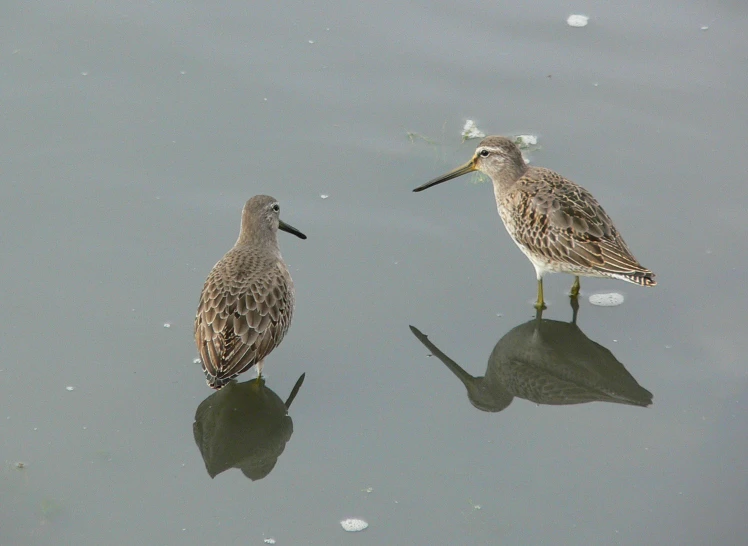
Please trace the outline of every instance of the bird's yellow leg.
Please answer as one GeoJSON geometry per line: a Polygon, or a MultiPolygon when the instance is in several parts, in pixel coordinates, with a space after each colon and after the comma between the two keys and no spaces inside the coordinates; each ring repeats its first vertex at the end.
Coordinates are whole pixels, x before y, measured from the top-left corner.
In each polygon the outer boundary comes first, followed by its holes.
{"type": "Polygon", "coordinates": [[[570,302],[573,312],[572,320],[572,324],[576,324],[579,307],[578,299],[575,295],[570,297],[570,302]]]}
{"type": "Polygon", "coordinates": [[[575,298],[579,295],[580,287],[580,283],[579,276],[575,276],[575,279],[570,291],[570,296],[574,298],[575,298]]]}
{"type": "Polygon", "coordinates": [[[535,306],[536,310],[543,310],[547,308],[544,303],[543,292],[543,288],[542,277],[538,281],[538,289],[537,300],[535,306]]]}

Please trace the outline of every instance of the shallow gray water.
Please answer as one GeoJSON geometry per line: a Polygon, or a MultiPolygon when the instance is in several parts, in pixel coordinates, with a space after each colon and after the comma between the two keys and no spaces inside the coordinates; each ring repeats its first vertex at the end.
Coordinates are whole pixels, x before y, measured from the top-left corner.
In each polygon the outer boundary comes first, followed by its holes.
{"type": "MultiPolygon", "coordinates": [[[[746,533],[748,417],[745,317],[748,56],[748,8],[743,2],[635,2],[622,9],[608,3],[536,1],[525,3],[432,2],[371,4],[287,2],[264,8],[247,3],[43,2],[0,6],[0,98],[2,105],[0,192],[2,347],[0,371],[0,544],[65,544],[262,544],[267,537],[284,544],[742,544],[746,533]],[[654,400],[648,408],[602,402],[540,406],[517,395],[500,413],[476,410],[459,380],[411,333],[411,324],[471,375],[481,377],[496,343],[533,316],[535,282],[532,268],[503,230],[489,185],[462,178],[417,195],[409,190],[468,159],[477,141],[461,142],[460,131],[467,118],[489,133],[540,135],[532,163],[552,168],[590,189],[605,207],[642,263],[657,272],[658,287],[649,290],[611,280],[583,279],[578,333],[606,350],[654,400]],[[211,478],[192,431],[197,408],[210,394],[195,359],[192,323],[203,278],[236,238],[242,204],[258,192],[279,198],[284,219],[309,235],[307,242],[281,234],[280,244],[297,286],[297,310],[288,337],[266,362],[265,409],[237,422],[205,413],[199,426],[211,454],[255,455],[254,482],[232,467],[211,478]],[[586,297],[600,291],[620,291],[627,300],[614,309],[590,306],[586,297]],[[370,528],[356,535],[345,534],[339,520],[362,517],[370,528]],[[564,21],[573,12],[591,16],[587,28],[570,28],[564,21]],[[304,380],[285,420],[282,406],[302,373],[304,380]],[[257,432],[258,443],[234,453],[257,432]]],[[[558,275],[546,279],[547,320],[571,321],[566,294],[572,278],[558,275]]]]}

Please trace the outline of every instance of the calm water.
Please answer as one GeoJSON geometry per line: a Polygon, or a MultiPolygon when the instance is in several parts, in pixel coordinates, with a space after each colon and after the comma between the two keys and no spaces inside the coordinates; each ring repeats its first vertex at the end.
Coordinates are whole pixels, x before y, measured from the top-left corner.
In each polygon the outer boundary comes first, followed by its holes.
{"type": "Polygon", "coordinates": [[[748,265],[747,6],[741,2],[633,2],[621,10],[606,2],[427,2],[368,4],[284,2],[267,9],[243,2],[45,2],[0,5],[0,150],[2,356],[0,366],[0,545],[103,544],[276,544],[679,544],[744,545],[748,496],[748,392],[745,270],[748,265]],[[614,280],[585,280],[576,329],[565,294],[572,278],[552,275],[546,282],[545,330],[532,331],[535,293],[534,271],[500,226],[490,186],[464,177],[417,195],[409,190],[468,159],[477,141],[461,143],[460,130],[468,118],[489,134],[538,134],[541,147],[529,157],[588,187],[601,201],[642,263],[656,272],[659,286],[646,290],[614,280]],[[281,246],[297,286],[297,311],[288,337],[266,362],[267,382],[210,395],[195,359],[191,327],[203,278],[236,238],[243,202],[259,192],[279,198],[284,219],[309,235],[307,242],[281,234],[281,246]],[[531,365],[495,365],[494,347],[513,338],[507,363],[518,350],[547,374],[534,382],[552,391],[554,376],[599,381],[591,398],[638,387],[654,397],[649,408],[603,402],[553,406],[519,388],[531,365]],[[504,389],[500,412],[475,409],[459,379],[411,332],[411,324],[466,373],[504,389]],[[568,364],[541,364],[559,345],[546,335],[553,324],[600,356],[599,367],[573,355],[568,364]],[[599,291],[619,291],[627,300],[618,308],[591,307],[586,298],[599,291]],[[338,522],[347,517],[363,517],[370,528],[347,535],[338,522]],[[570,28],[564,21],[571,12],[590,15],[587,28],[570,28]],[[287,417],[284,403],[305,373],[287,417]]]}

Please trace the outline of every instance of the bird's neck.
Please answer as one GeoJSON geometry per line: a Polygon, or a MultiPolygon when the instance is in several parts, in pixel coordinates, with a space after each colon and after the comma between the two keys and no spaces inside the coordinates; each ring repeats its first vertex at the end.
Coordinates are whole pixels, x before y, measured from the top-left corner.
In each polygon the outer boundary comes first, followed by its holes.
{"type": "Polygon", "coordinates": [[[499,174],[492,178],[496,195],[502,195],[509,191],[514,185],[528,170],[528,166],[524,163],[521,165],[508,165],[503,168],[499,174]]]}
{"type": "Polygon", "coordinates": [[[237,247],[245,247],[266,248],[279,254],[279,249],[277,239],[270,234],[251,231],[242,231],[234,246],[237,247]]]}

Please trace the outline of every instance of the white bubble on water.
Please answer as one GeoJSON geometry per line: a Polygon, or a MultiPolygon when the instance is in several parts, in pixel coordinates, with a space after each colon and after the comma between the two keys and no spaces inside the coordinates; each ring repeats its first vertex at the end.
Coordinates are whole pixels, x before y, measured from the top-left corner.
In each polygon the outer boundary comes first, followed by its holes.
{"type": "Polygon", "coordinates": [[[340,523],[343,529],[348,532],[355,532],[362,531],[368,527],[368,523],[362,519],[354,518],[349,518],[341,521],[340,523]]]}
{"type": "Polygon", "coordinates": [[[593,305],[605,307],[609,307],[621,305],[624,301],[624,296],[619,293],[600,293],[598,294],[593,294],[589,296],[589,302],[593,305]]]}
{"type": "Polygon", "coordinates": [[[572,27],[585,27],[588,23],[589,17],[584,15],[576,14],[570,15],[567,19],[567,24],[572,27]]]}

